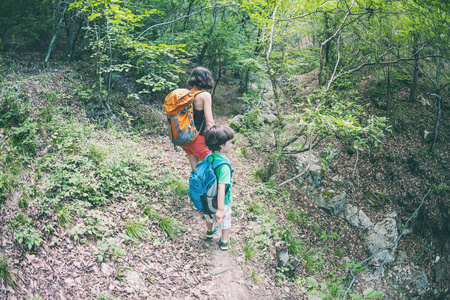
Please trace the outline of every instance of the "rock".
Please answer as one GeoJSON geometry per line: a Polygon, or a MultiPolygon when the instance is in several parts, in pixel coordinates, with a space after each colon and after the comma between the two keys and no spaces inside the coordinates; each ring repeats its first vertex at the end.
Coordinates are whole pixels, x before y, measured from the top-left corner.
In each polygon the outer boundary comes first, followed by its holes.
{"type": "Polygon", "coordinates": [[[343,214],[346,221],[350,223],[353,227],[360,229],[365,230],[372,228],[373,228],[374,224],[372,222],[362,210],[350,204],[346,204],[343,209],[343,214]]]}
{"type": "Polygon", "coordinates": [[[217,275],[224,273],[229,270],[229,267],[219,267],[214,269],[209,273],[214,276],[217,275]]]}
{"type": "Polygon", "coordinates": [[[343,262],[347,263],[351,263],[351,259],[350,258],[346,256],[347,257],[343,257],[342,260],[343,262]]]}
{"type": "Polygon", "coordinates": [[[419,294],[423,294],[428,286],[428,280],[427,275],[423,272],[418,270],[412,273],[410,279],[416,288],[419,294]]]}
{"type": "Polygon", "coordinates": [[[407,253],[404,251],[399,251],[397,255],[397,262],[401,264],[407,259],[407,253]]]}
{"type": "Polygon", "coordinates": [[[345,204],[346,197],[346,193],[345,192],[339,193],[341,194],[336,194],[332,192],[326,192],[322,194],[316,194],[313,196],[317,204],[327,212],[334,216],[335,215],[341,212],[345,204]]]}
{"type": "Polygon", "coordinates": [[[273,114],[272,110],[262,110],[258,116],[258,120],[262,123],[266,123],[268,124],[274,122],[277,118],[275,114],[273,114]]]}
{"type": "Polygon", "coordinates": [[[240,129],[246,125],[246,121],[244,116],[242,115],[237,115],[231,120],[230,125],[230,126],[234,131],[239,132],[240,129]]]}
{"type": "Polygon", "coordinates": [[[334,187],[334,188],[338,189],[342,189],[347,187],[347,183],[345,179],[342,176],[338,175],[337,175],[331,178],[332,183],[333,181],[334,187]]]}
{"type": "Polygon", "coordinates": [[[73,278],[68,278],[64,279],[64,281],[67,285],[71,286],[75,286],[75,282],[73,278]]]}
{"type": "Polygon", "coordinates": [[[329,160],[330,164],[331,162],[336,160],[340,155],[341,151],[336,149],[334,149],[329,152],[330,159],[329,160]]]}
{"type": "Polygon", "coordinates": [[[447,271],[447,261],[443,259],[442,259],[436,264],[435,271],[435,279],[434,277],[435,282],[439,282],[445,275],[447,271]]]}
{"type": "Polygon", "coordinates": [[[381,182],[383,178],[381,173],[377,172],[379,173],[376,173],[375,178],[378,182],[381,182]]]}
{"type": "Polygon", "coordinates": [[[386,217],[389,218],[396,218],[398,214],[396,213],[398,212],[394,212],[387,214],[386,217]]]}
{"type": "Polygon", "coordinates": [[[386,195],[383,193],[378,192],[374,192],[370,191],[370,192],[365,193],[362,199],[363,203],[364,203],[371,206],[380,206],[384,204],[386,200],[386,195]]]}
{"type": "MultiPolygon", "coordinates": [[[[396,224],[396,221],[392,218],[385,218],[384,220],[374,226],[369,232],[365,240],[370,255],[372,255],[379,250],[385,247],[389,246],[394,243],[398,235],[396,224]]],[[[393,262],[395,257],[395,253],[396,245],[393,248],[379,252],[371,261],[370,264],[376,267],[382,267],[384,264],[393,262]]]]}
{"type": "Polygon", "coordinates": [[[143,279],[141,277],[138,272],[131,270],[127,270],[125,274],[125,279],[131,286],[136,287],[145,287],[145,283],[143,279]]]}
{"type": "Polygon", "coordinates": [[[287,242],[282,241],[275,243],[276,256],[278,264],[278,267],[285,267],[289,260],[288,247],[286,243],[287,242]]]}
{"type": "Polygon", "coordinates": [[[114,268],[105,263],[102,263],[100,267],[101,268],[101,272],[107,277],[112,277],[115,273],[115,272],[114,268]]]}
{"type": "MultiPolygon", "coordinates": [[[[311,190],[321,185],[324,175],[324,171],[321,166],[317,158],[313,155],[311,155],[311,161],[308,170],[301,176],[297,180],[300,184],[305,185],[305,190],[311,190]]],[[[291,155],[289,159],[295,167],[298,173],[301,173],[308,165],[308,153],[297,154],[291,155]]]]}

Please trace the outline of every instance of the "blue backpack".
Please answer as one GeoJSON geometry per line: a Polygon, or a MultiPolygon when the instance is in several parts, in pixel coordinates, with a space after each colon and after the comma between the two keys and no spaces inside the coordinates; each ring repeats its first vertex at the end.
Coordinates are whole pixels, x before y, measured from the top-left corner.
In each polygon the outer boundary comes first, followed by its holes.
{"type": "MultiPolygon", "coordinates": [[[[188,194],[196,209],[197,209],[205,214],[212,216],[217,212],[217,199],[218,185],[217,178],[214,172],[215,169],[221,165],[225,164],[229,166],[232,174],[233,171],[229,163],[223,159],[215,159],[209,154],[205,159],[198,164],[195,170],[190,173],[188,194]],[[214,159],[210,163],[210,158],[214,159]]],[[[225,193],[227,193],[229,189],[229,185],[227,184],[225,193]]]]}

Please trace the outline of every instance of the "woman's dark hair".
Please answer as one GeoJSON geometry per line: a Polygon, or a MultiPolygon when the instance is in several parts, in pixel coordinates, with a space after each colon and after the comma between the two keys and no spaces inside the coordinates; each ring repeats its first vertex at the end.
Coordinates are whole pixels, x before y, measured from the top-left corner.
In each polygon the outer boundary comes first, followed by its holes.
{"type": "Polygon", "coordinates": [[[192,70],[192,71],[186,83],[190,86],[197,86],[203,89],[208,89],[213,87],[213,83],[214,83],[211,72],[207,69],[203,67],[197,67],[192,70]]]}
{"type": "Polygon", "coordinates": [[[221,149],[220,146],[225,144],[228,141],[234,139],[234,135],[235,135],[234,131],[230,127],[222,125],[214,125],[207,129],[204,136],[205,140],[205,145],[212,151],[218,151],[221,149]]]}

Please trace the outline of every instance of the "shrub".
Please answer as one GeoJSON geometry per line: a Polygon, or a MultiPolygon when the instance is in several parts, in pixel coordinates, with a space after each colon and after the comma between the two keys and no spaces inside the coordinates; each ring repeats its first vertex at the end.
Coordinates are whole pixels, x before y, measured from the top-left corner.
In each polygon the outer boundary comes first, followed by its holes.
{"type": "Polygon", "coordinates": [[[2,89],[0,93],[0,127],[4,128],[4,127],[8,128],[12,126],[16,126],[22,124],[28,117],[30,110],[29,101],[24,95],[19,93],[18,89],[15,87],[7,87],[2,89]]]}

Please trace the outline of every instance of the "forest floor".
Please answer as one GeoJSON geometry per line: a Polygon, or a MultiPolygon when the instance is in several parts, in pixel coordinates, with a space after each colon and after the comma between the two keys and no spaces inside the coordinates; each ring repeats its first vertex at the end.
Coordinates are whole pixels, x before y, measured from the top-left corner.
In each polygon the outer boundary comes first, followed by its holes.
{"type": "MultiPolygon", "coordinates": [[[[234,170],[232,240],[229,251],[221,251],[218,246],[219,233],[211,241],[205,238],[206,229],[202,215],[192,208],[187,197],[170,191],[175,186],[167,186],[165,190],[141,191],[149,196],[144,205],[140,195],[118,195],[111,198],[111,202],[98,207],[80,208],[87,213],[79,214],[75,206],[70,207],[70,222],[44,234],[42,241],[36,251],[27,251],[15,242],[9,224],[23,210],[17,205],[22,192],[14,191],[0,210],[0,254],[7,254],[8,265],[16,276],[17,288],[1,285],[0,299],[93,299],[308,299],[307,292],[311,287],[305,278],[309,276],[333,285],[338,277],[345,275],[348,270],[344,256],[358,263],[367,257],[367,251],[362,242],[361,232],[353,228],[340,216],[331,216],[322,211],[296,183],[292,182],[282,189],[262,183],[255,175],[256,171],[264,166],[261,156],[249,146],[244,136],[238,134],[234,148],[228,155],[234,170]],[[275,242],[291,234],[299,244],[304,261],[291,277],[277,268],[275,242]],[[147,205],[175,220],[177,229],[171,236],[161,229],[162,221],[142,217],[147,205]],[[96,229],[102,232],[102,239],[95,238],[96,232],[78,240],[73,230],[77,224],[86,224],[86,215],[102,223],[96,229]],[[149,233],[138,239],[129,237],[123,229],[129,220],[143,220],[149,233]],[[288,210],[298,210],[310,225],[294,224],[285,217],[288,210]],[[320,236],[310,228],[320,227],[325,236],[320,236]],[[164,198],[155,196],[164,193],[164,198]]],[[[117,149],[125,156],[132,152],[141,154],[152,164],[154,180],[159,181],[172,174],[179,174],[181,189],[185,188],[190,172],[184,152],[172,150],[168,138],[163,135],[122,135],[115,130],[95,128],[96,141],[106,149],[117,149]]],[[[357,156],[347,153],[343,147],[341,156],[328,167],[324,182],[324,187],[337,174],[349,178],[354,176],[356,159],[358,178],[347,192],[349,203],[358,203],[362,193],[360,186],[368,189],[374,178],[372,154],[357,156]]],[[[408,252],[407,261],[419,265],[427,273],[430,283],[429,291],[437,291],[436,298],[448,291],[449,274],[438,283],[432,283],[435,256],[446,257],[441,244],[431,247],[423,243],[419,232],[413,232],[399,241],[398,249],[408,252]]],[[[409,299],[420,296],[408,294],[407,288],[396,284],[395,280],[386,276],[374,281],[367,281],[360,277],[356,280],[353,292],[361,293],[369,287],[385,292],[382,299],[409,299]]],[[[231,114],[237,110],[233,104],[236,96],[226,88],[218,89],[216,99],[221,99],[214,110],[216,123],[228,125],[231,114]]],[[[37,87],[44,81],[33,78],[24,80],[32,98],[41,92],[61,89],[64,84],[61,80],[63,71],[57,70],[47,75],[46,86],[37,87]]],[[[374,223],[380,221],[388,213],[397,212],[402,220],[411,216],[411,211],[405,211],[393,200],[381,208],[362,207],[374,223]]],[[[49,214],[43,217],[36,206],[31,205],[26,213],[31,216],[36,227],[43,231],[49,220],[57,221],[58,216],[49,214]]],[[[295,175],[295,170],[285,165],[276,175],[279,182],[295,175]]],[[[34,185],[33,168],[26,168],[19,182],[34,185]]],[[[79,108],[74,108],[74,114],[79,116],[81,122],[87,122],[79,108]]],[[[160,110],[156,115],[162,121],[164,116],[160,110]]],[[[310,83],[312,76],[301,79],[310,83]]],[[[407,183],[414,187],[414,179],[407,183]]]]}

